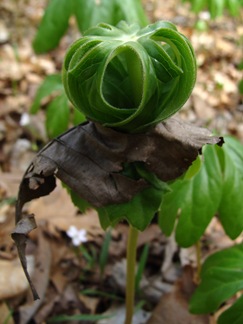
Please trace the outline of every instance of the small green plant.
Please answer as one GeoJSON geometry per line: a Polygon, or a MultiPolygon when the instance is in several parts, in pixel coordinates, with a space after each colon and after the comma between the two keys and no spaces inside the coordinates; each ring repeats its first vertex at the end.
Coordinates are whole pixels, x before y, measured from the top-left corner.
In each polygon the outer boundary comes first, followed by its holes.
{"type": "Polygon", "coordinates": [[[111,127],[123,131],[131,133],[143,132],[151,128],[161,121],[169,117],[179,110],[188,98],[194,86],[196,73],[196,63],[192,47],[185,37],[178,33],[174,25],[169,22],[158,22],[141,30],[138,25],[128,26],[125,22],[121,22],[116,28],[107,24],[101,24],[88,30],[81,39],[77,40],[69,49],[64,62],[63,75],[64,86],[68,97],[75,107],[80,111],[90,120],[97,122],[106,127],[111,127]]]}
{"type": "MultiPolygon", "coordinates": [[[[105,229],[125,219],[130,225],[127,249],[126,324],[131,324],[133,315],[135,286],[136,245],[138,233],[146,228],[160,207],[163,196],[168,190],[167,182],[176,178],[185,172],[192,162],[197,158],[199,150],[206,143],[217,144],[221,139],[209,136],[209,132],[169,118],[181,108],[191,94],[196,78],[196,64],[194,52],[188,39],[177,31],[176,27],[170,22],[161,21],[140,29],[138,24],[129,25],[124,22],[119,23],[116,27],[103,23],[86,31],[83,37],[72,45],[67,52],[63,66],[63,81],[65,90],[71,102],[89,120],[59,136],[41,150],[28,169],[20,186],[19,197],[16,210],[16,221],[20,220],[13,235],[16,240],[24,268],[28,278],[28,274],[23,253],[23,242],[18,240],[34,226],[33,216],[21,220],[21,210],[24,203],[30,200],[50,193],[55,188],[55,176],[61,179],[67,186],[73,200],[82,211],[92,205],[98,212],[101,225],[105,229]]],[[[34,299],[39,297],[32,285],[34,299]]],[[[59,83],[54,80],[54,87],[59,88],[59,83]]],[[[141,274],[138,271],[137,286],[141,274]]]]}
{"type": "MultiPolygon", "coordinates": [[[[75,16],[79,30],[82,34],[87,29],[101,22],[108,23],[115,25],[121,20],[131,23],[137,22],[141,26],[147,25],[148,20],[141,4],[140,0],[127,0],[123,1],[113,0],[104,0],[100,1],[92,0],[50,0],[46,9],[33,43],[33,47],[36,53],[43,53],[51,50],[58,46],[62,36],[64,35],[68,28],[70,16],[75,16]]],[[[60,74],[47,75],[37,92],[30,111],[31,114],[35,114],[39,111],[43,99],[52,95],[52,99],[48,104],[46,108],[46,118],[45,123],[47,134],[49,138],[54,138],[64,132],[71,125],[77,125],[85,120],[85,116],[75,108],[70,114],[70,105],[63,87],[62,79],[60,74]]]]}
{"type": "MultiPolygon", "coordinates": [[[[105,229],[125,219],[130,225],[127,252],[126,323],[132,323],[135,291],[139,291],[139,284],[148,252],[148,246],[144,249],[135,279],[136,243],[139,233],[149,225],[155,213],[159,211],[159,224],[163,232],[169,236],[174,229],[178,245],[185,247],[197,244],[213,216],[217,213],[226,232],[232,240],[239,236],[243,227],[241,192],[243,188],[243,148],[237,141],[227,137],[223,148],[207,146],[203,150],[203,158],[197,157],[199,147],[208,142],[214,143],[202,131],[186,128],[188,135],[179,132],[180,127],[174,131],[173,124],[166,122],[157,127],[160,122],[168,119],[181,108],[190,95],[195,82],[196,68],[194,52],[188,40],[170,22],[158,22],[142,29],[137,25],[129,25],[123,22],[115,27],[104,23],[83,32],[89,27],[101,21],[116,23],[121,19],[138,20],[143,27],[146,20],[141,10],[139,1],[103,1],[99,4],[93,1],[85,2],[84,10],[77,10],[85,1],[59,1],[51,0],[49,4],[34,43],[35,51],[42,52],[55,48],[68,26],[68,19],[75,13],[79,27],[85,35],[70,47],[65,59],[62,79],[60,75],[47,76],[39,90],[30,112],[37,113],[43,98],[54,94],[55,98],[47,107],[46,129],[50,138],[59,137],[45,147],[28,170],[21,184],[15,219],[20,220],[20,210],[25,202],[51,192],[54,187],[54,174],[66,183],[73,202],[83,211],[91,205],[98,211],[101,225],[105,229]],[[88,121],[59,136],[71,124],[77,125],[87,119],[88,121]],[[200,142],[195,147],[184,145],[196,140],[200,142]],[[80,139],[73,131],[89,134],[80,139]],[[75,108],[70,116],[70,106],[66,94],[75,108]],[[132,3],[131,12],[127,14],[128,3],[132,3]],[[169,132],[169,142],[165,140],[165,132],[169,132]],[[100,178],[100,169],[107,175],[100,178]],[[80,153],[80,142],[85,149],[80,153]],[[132,143],[130,149],[123,144],[132,143]],[[56,22],[56,12],[61,15],[56,22]],[[181,174],[185,174],[171,183],[167,181],[177,179],[181,174]],[[194,159],[193,165],[184,173],[194,159]],[[66,136],[70,136],[70,141],[65,141],[66,136]],[[65,164],[71,160],[71,167],[65,164]],[[75,172],[81,167],[80,174],[75,172]],[[49,160],[56,162],[52,166],[49,160]],[[189,151],[194,151],[189,158],[189,151]],[[91,163],[101,168],[94,168],[91,163]]],[[[206,313],[216,311],[219,305],[242,288],[241,261],[242,246],[240,245],[211,256],[202,267],[201,277],[202,281],[191,301],[191,311],[195,313],[206,313]]],[[[241,319],[242,298],[239,298],[231,308],[221,315],[219,323],[241,319]]],[[[107,234],[99,261],[102,276],[107,259],[110,235],[107,234]]],[[[57,317],[52,321],[85,320],[94,320],[102,317],[98,316],[79,315],[71,318],[66,316],[57,317]]],[[[91,268],[96,258],[82,246],[81,251],[91,268]]],[[[211,8],[213,18],[222,13],[222,1],[211,8]]],[[[24,268],[27,272],[21,243],[17,243],[24,268]]],[[[198,1],[193,10],[200,9],[198,1]]]]}
{"type": "MultiPolygon", "coordinates": [[[[133,133],[146,132],[162,120],[167,118],[173,114],[184,104],[191,92],[195,81],[196,70],[193,50],[184,36],[180,35],[172,24],[167,22],[158,22],[141,30],[137,25],[129,26],[124,22],[115,27],[106,24],[102,24],[87,31],[81,39],[77,41],[70,47],[64,62],[63,77],[65,90],[73,105],[78,109],[90,120],[97,122],[106,127],[112,127],[124,132],[133,133]]],[[[145,169],[142,165],[134,164],[129,167],[129,163],[123,170],[132,177],[143,176],[154,186],[151,192],[143,192],[131,201],[122,205],[110,205],[98,208],[101,224],[106,227],[126,218],[131,225],[128,240],[127,254],[126,323],[131,323],[133,312],[135,284],[136,243],[139,229],[143,230],[147,227],[160,204],[164,185],[145,169]],[[153,196],[154,204],[146,206],[144,196],[149,197],[153,196]],[[144,209],[141,215],[141,202],[144,209]]]]}
{"type": "Polygon", "coordinates": [[[208,10],[212,19],[214,19],[223,15],[226,10],[230,15],[234,16],[238,16],[240,15],[240,11],[243,6],[243,1],[241,0],[182,0],[182,2],[190,2],[191,4],[191,10],[197,14],[204,10],[208,10]]]}
{"type": "MultiPolygon", "coordinates": [[[[203,152],[203,159],[198,158],[188,170],[181,178],[176,180],[170,185],[171,191],[165,194],[161,207],[160,213],[159,224],[164,233],[169,235],[175,230],[175,236],[179,245],[183,247],[188,247],[197,244],[213,217],[217,215],[227,235],[233,240],[237,238],[242,233],[243,225],[243,203],[241,195],[243,188],[243,147],[241,143],[232,137],[227,136],[224,138],[225,142],[222,148],[206,146],[203,152]]],[[[222,303],[242,290],[243,284],[243,266],[242,259],[243,245],[239,244],[230,248],[220,251],[210,256],[203,265],[200,274],[201,283],[192,298],[190,304],[190,311],[194,313],[211,313],[216,311],[222,303]]],[[[218,321],[219,324],[236,323],[241,323],[242,319],[242,314],[243,300],[241,296],[227,311],[223,312],[218,321]]]]}
{"type": "Polygon", "coordinates": [[[171,192],[165,194],[161,207],[159,223],[161,228],[165,234],[170,235],[175,228],[175,233],[176,239],[180,246],[187,247],[196,243],[200,238],[214,215],[217,214],[227,235],[233,240],[241,234],[243,227],[243,220],[242,209],[243,205],[241,197],[238,193],[243,190],[243,147],[237,140],[231,137],[225,137],[225,143],[222,148],[207,146],[203,152],[203,162],[198,158],[184,176],[170,185],[171,192]]]}
{"type": "MultiPolygon", "coordinates": [[[[239,244],[227,249],[215,253],[206,259],[205,263],[203,265],[201,275],[201,282],[190,302],[190,311],[197,314],[204,313],[211,313],[216,311],[219,307],[222,304],[230,298],[235,296],[236,293],[242,291],[243,287],[243,264],[242,260],[243,252],[243,245],[239,244]]],[[[218,324],[241,323],[243,318],[242,315],[243,299],[241,295],[232,306],[220,315],[218,322],[218,324]]]]}

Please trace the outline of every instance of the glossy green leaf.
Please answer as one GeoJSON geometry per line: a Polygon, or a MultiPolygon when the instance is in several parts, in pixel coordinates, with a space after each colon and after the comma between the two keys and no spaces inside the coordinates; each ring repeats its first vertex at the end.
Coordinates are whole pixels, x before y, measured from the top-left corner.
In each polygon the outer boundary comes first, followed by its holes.
{"type": "Polygon", "coordinates": [[[172,191],[166,194],[163,200],[159,220],[159,224],[161,228],[166,235],[170,235],[174,229],[176,218],[178,218],[176,230],[176,239],[179,244],[186,247],[193,244],[198,240],[205,230],[209,222],[217,211],[219,214],[219,218],[227,235],[233,240],[240,235],[243,229],[243,200],[239,193],[243,191],[243,147],[241,143],[232,137],[225,137],[225,143],[222,148],[214,147],[207,147],[204,151],[204,156],[201,168],[196,160],[184,176],[170,185],[172,191]]]}
{"type": "Polygon", "coordinates": [[[243,245],[241,244],[216,253],[210,256],[205,262],[202,268],[201,278],[201,282],[199,286],[196,290],[190,302],[190,311],[193,313],[208,313],[216,311],[219,306],[238,291],[243,289],[243,245]]]}
{"type": "MultiPolygon", "coordinates": [[[[163,199],[162,202],[159,214],[159,218],[158,222],[160,227],[164,234],[168,236],[171,235],[174,229],[176,220],[179,215],[180,207],[184,205],[183,204],[186,194],[187,196],[188,189],[190,185],[190,181],[188,179],[187,181],[177,180],[172,184],[170,185],[171,191],[171,192],[166,193],[166,194],[163,199]]],[[[186,209],[186,205],[185,203],[185,207],[186,209]]]]}
{"type": "Polygon", "coordinates": [[[55,48],[58,45],[61,38],[64,34],[68,27],[68,22],[70,17],[72,13],[72,1],[62,0],[49,0],[49,2],[42,20],[39,27],[38,31],[33,42],[33,47],[36,53],[43,53],[55,48]]]}
{"type": "Polygon", "coordinates": [[[226,143],[224,146],[224,163],[222,197],[220,205],[218,210],[220,219],[226,233],[231,239],[235,239],[242,232],[243,228],[243,202],[241,194],[239,194],[243,192],[243,147],[240,142],[233,138],[228,137],[224,139],[226,143]]]}
{"type": "Polygon", "coordinates": [[[243,322],[243,296],[241,296],[234,304],[220,315],[218,319],[218,324],[227,324],[231,323],[236,324],[242,324],[243,322]]]}
{"type": "Polygon", "coordinates": [[[52,94],[54,91],[63,92],[63,86],[61,76],[60,74],[55,74],[51,75],[48,75],[44,80],[40,87],[38,89],[34,100],[30,110],[30,113],[35,114],[37,113],[40,107],[41,103],[42,100],[46,97],[52,94]]]}
{"type": "Polygon", "coordinates": [[[144,132],[161,121],[169,117],[179,110],[189,97],[195,82],[196,74],[196,63],[194,53],[189,41],[183,35],[179,33],[174,25],[168,22],[159,21],[142,29],[137,25],[128,25],[123,21],[116,27],[106,24],[101,24],[88,30],[83,37],[71,46],[64,61],[63,72],[64,87],[70,100],[76,108],[83,112],[88,119],[119,130],[132,133],[137,132],[144,132]]]}
{"type": "Polygon", "coordinates": [[[46,127],[49,138],[53,138],[56,137],[62,133],[67,130],[69,121],[70,110],[67,98],[65,94],[66,93],[63,93],[52,100],[52,102],[48,105],[47,109],[46,118],[46,127]]]}
{"type": "Polygon", "coordinates": [[[178,221],[176,229],[176,239],[179,244],[184,247],[190,246],[197,242],[205,230],[217,210],[221,197],[222,180],[220,163],[217,154],[218,147],[207,146],[203,152],[204,154],[204,161],[201,165],[201,168],[191,177],[191,170],[189,169],[188,174],[189,176],[185,175],[184,178],[176,180],[170,187],[172,191],[166,194],[162,202],[159,220],[159,224],[163,232],[167,235],[171,234],[177,217],[178,217],[178,221]]]}

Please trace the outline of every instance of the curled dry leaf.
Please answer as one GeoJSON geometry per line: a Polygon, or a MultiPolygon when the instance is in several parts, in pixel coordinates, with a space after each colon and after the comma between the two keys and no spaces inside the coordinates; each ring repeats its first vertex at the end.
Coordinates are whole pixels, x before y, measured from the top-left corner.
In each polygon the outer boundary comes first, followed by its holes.
{"type": "Polygon", "coordinates": [[[29,274],[27,268],[27,262],[25,254],[26,243],[27,239],[27,234],[31,231],[36,228],[36,223],[33,215],[27,215],[29,216],[23,218],[18,221],[14,230],[11,235],[16,244],[18,251],[19,256],[24,272],[31,288],[33,294],[34,300],[39,299],[38,293],[36,291],[34,285],[33,285],[29,274]]]}
{"type": "Polygon", "coordinates": [[[159,179],[163,181],[173,180],[183,174],[195,159],[204,144],[216,144],[220,142],[220,138],[211,136],[208,130],[186,124],[172,118],[159,124],[150,132],[143,134],[131,134],[123,133],[89,122],[73,128],[52,141],[39,152],[27,170],[20,186],[17,208],[17,219],[20,219],[21,209],[25,202],[49,194],[55,187],[55,175],[81,197],[97,208],[112,204],[117,204],[129,201],[135,194],[149,186],[145,179],[136,180],[122,174],[124,163],[143,162],[146,169],[156,174],[159,179]]]}
{"type": "MultiPolygon", "coordinates": [[[[29,301],[26,304],[19,307],[18,312],[19,319],[18,323],[21,324],[29,323],[30,321],[35,315],[44,302],[49,282],[51,265],[52,255],[50,245],[48,239],[44,235],[42,231],[40,230],[37,235],[38,237],[38,246],[35,255],[36,255],[35,259],[36,263],[35,269],[32,276],[33,284],[36,288],[38,292],[40,300],[33,302],[30,298],[26,299],[29,301]]],[[[34,295],[35,299],[38,297],[34,295]]],[[[32,286],[31,288],[33,293],[32,286]]]]}
{"type": "MultiPolygon", "coordinates": [[[[137,162],[143,163],[145,168],[156,175],[160,180],[165,181],[173,180],[183,174],[195,159],[204,144],[214,144],[221,143],[222,139],[212,136],[208,130],[189,125],[178,120],[172,118],[160,123],[153,129],[147,133],[137,134],[122,133],[99,125],[92,122],[87,122],[71,129],[50,142],[39,152],[27,170],[20,185],[16,209],[16,222],[21,222],[21,211],[24,204],[32,199],[47,195],[55,188],[55,176],[63,182],[77,194],[95,207],[102,207],[112,204],[119,204],[130,201],[136,194],[150,185],[144,178],[134,179],[122,173],[125,164],[137,162]]],[[[21,232],[22,236],[17,235],[16,230],[12,235],[15,240],[19,250],[21,261],[26,272],[26,267],[24,256],[24,244],[22,240],[29,230],[21,232]]],[[[20,226],[22,231],[22,224],[18,223],[16,229],[20,226]]],[[[34,291],[34,297],[37,297],[34,291]]]]}

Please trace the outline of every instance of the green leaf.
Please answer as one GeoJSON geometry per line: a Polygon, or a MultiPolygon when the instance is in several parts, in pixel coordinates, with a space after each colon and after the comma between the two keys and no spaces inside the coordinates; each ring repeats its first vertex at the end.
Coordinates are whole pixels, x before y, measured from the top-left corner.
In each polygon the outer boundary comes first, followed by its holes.
{"type": "Polygon", "coordinates": [[[68,100],[65,94],[66,93],[63,93],[52,100],[52,102],[48,105],[47,109],[46,118],[46,126],[47,132],[49,137],[52,138],[56,137],[68,129],[70,111],[69,107],[68,100]]]}
{"type": "Polygon", "coordinates": [[[199,155],[195,161],[194,161],[185,174],[183,178],[186,179],[190,179],[196,175],[199,171],[201,169],[202,163],[201,158],[199,155]]]}
{"type": "Polygon", "coordinates": [[[226,233],[231,239],[235,239],[242,232],[243,226],[243,202],[241,194],[239,194],[243,192],[243,147],[240,142],[233,138],[225,137],[225,141],[226,143],[223,148],[224,153],[223,178],[222,198],[218,209],[219,213],[220,220],[223,226],[226,233]]]}
{"type": "MultiPolygon", "coordinates": [[[[106,207],[97,208],[100,218],[107,217],[109,220],[108,227],[111,223],[112,226],[125,219],[134,227],[142,232],[149,225],[156,212],[157,212],[161,203],[162,195],[163,192],[159,190],[153,188],[149,188],[144,190],[140,193],[135,196],[132,200],[127,203],[120,204],[116,205],[110,205],[106,207]]],[[[104,221],[101,220],[102,226],[104,221]]]]}
{"type": "Polygon", "coordinates": [[[68,22],[73,9],[72,8],[72,1],[68,0],[50,0],[44,14],[37,33],[33,42],[33,47],[36,53],[43,53],[55,48],[58,45],[61,38],[64,34],[68,27],[68,22]]]}
{"type": "Polygon", "coordinates": [[[242,95],[243,93],[243,79],[241,80],[240,81],[238,85],[239,90],[242,95]]]}
{"type": "Polygon", "coordinates": [[[87,201],[83,199],[74,192],[73,190],[69,189],[68,191],[71,197],[71,199],[74,205],[83,213],[89,208],[91,208],[91,206],[87,201]]]}
{"type": "Polygon", "coordinates": [[[40,108],[41,102],[44,98],[50,95],[55,91],[63,92],[64,89],[62,83],[61,75],[59,74],[52,74],[54,75],[49,75],[45,78],[43,82],[37,91],[35,98],[31,107],[30,112],[32,114],[36,114],[40,108]]]}
{"type": "Polygon", "coordinates": [[[73,7],[76,18],[79,28],[82,33],[91,27],[95,26],[100,23],[107,23],[113,25],[115,25],[122,20],[126,21],[127,23],[131,24],[136,22],[141,26],[147,26],[148,20],[144,11],[140,0],[122,0],[124,1],[116,0],[104,0],[100,1],[92,0],[73,0],[73,7]]]}
{"type": "MultiPolygon", "coordinates": [[[[142,191],[133,197],[129,202],[121,204],[114,205],[110,205],[105,207],[100,208],[96,208],[99,214],[100,221],[103,228],[111,225],[112,226],[123,220],[127,220],[130,225],[141,231],[145,230],[145,229],[150,223],[155,214],[160,208],[162,198],[164,193],[168,190],[168,186],[163,182],[159,180],[156,176],[149,172],[145,170],[137,164],[135,166],[135,172],[138,172],[139,176],[147,180],[152,186],[142,191]]],[[[129,173],[132,170],[128,170],[129,173]]]]}
{"type": "Polygon", "coordinates": [[[108,0],[104,0],[100,1],[92,0],[86,1],[88,0],[73,0],[73,11],[76,17],[77,22],[79,29],[82,33],[89,28],[96,25],[101,22],[111,23],[112,17],[112,9],[114,5],[114,1],[108,0]]]}
{"type": "Polygon", "coordinates": [[[196,290],[190,301],[190,311],[193,313],[208,313],[216,311],[219,306],[238,291],[243,289],[243,245],[241,244],[216,253],[210,256],[205,262],[202,268],[201,277],[201,282],[199,286],[196,290]]]}
{"type": "Polygon", "coordinates": [[[225,0],[209,0],[209,9],[211,16],[212,19],[219,17],[223,15],[223,12],[225,4],[225,0]]]}
{"type": "Polygon", "coordinates": [[[232,16],[238,16],[240,12],[241,8],[241,7],[243,3],[239,3],[241,2],[238,0],[226,0],[226,6],[232,16]]]}
{"type": "MultiPolygon", "coordinates": [[[[176,240],[180,246],[187,247],[192,245],[198,241],[208,225],[217,210],[221,197],[221,193],[222,179],[220,163],[216,151],[221,149],[219,148],[207,145],[203,152],[204,156],[204,160],[199,171],[193,176],[191,176],[192,170],[189,169],[185,177],[174,182],[170,187],[172,191],[166,194],[162,202],[159,220],[159,224],[162,230],[166,235],[170,235],[173,229],[177,217],[179,217],[178,223],[176,229],[176,240]]],[[[191,167],[197,169],[195,164],[191,167]]]]}
{"type": "Polygon", "coordinates": [[[115,0],[114,2],[115,4],[113,14],[114,19],[112,23],[114,25],[115,25],[120,22],[119,21],[123,20],[127,22],[128,24],[137,23],[142,27],[146,26],[149,22],[144,10],[142,6],[142,1],[140,0],[122,0],[124,1],[119,0],[115,0]]]}
{"type": "MultiPolygon", "coordinates": [[[[164,234],[168,236],[172,234],[172,232],[174,229],[176,219],[179,215],[180,207],[183,206],[183,203],[189,189],[190,184],[190,180],[184,181],[183,181],[179,179],[170,185],[171,191],[165,194],[164,198],[163,198],[159,214],[159,218],[158,223],[160,227],[164,234]]],[[[186,208],[186,203],[184,207],[186,208]]]]}
{"type": "Polygon", "coordinates": [[[65,90],[70,100],[75,107],[85,114],[88,119],[98,122],[104,126],[113,128],[130,133],[138,133],[148,130],[161,121],[166,119],[178,111],[187,100],[194,86],[196,75],[196,64],[194,52],[188,39],[177,31],[176,27],[170,22],[159,21],[142,29],[137,24],[127,25],[123,20],[116,27],[103,23],[86,31],[84,37],[75,42],[68,51],[64,62],[63,79],[65,90]]]}
{"type": "Polygon", "coordinates": [[[243,306],[243,296],[241,296],[234,304],[219,316],[217,324],[227,324],[231,323],[236,324],[242,324],[243,322],[243,310],[242,312],[243,306]]]}
{"type": "Polygon", "coordinates": [[[86,122],[86,119],[84,115],[85,114],[82,114],[79,110],[75,109],[74,108],[72,122],[74,126],[78,125],[84,122],[85,120],[86,122]]]}
{"type": "MultiPolygon", "coordinates": [[[[240,13],[240,9],[243,4],[242,0],[189,0],[187,1],[191,3],[191,9],[196,13],[198,13],[203,10],[209,10],[212,19],[214,19],[218,17],[223,15],[224,11],[224,9],[227,9],[232,16],[238,16],[240,13]]],[[[186,2],[186,0],[182,0],[182,2],[186,2]]]]}
{"type": "Polygon", "coordinates": [[[195,0],[193,1],[192,2],[192,6],[191,8],[193,12],[198,13],[203,10],[204,7],[205,9],[206,4],[206,0],[195,0]]]}

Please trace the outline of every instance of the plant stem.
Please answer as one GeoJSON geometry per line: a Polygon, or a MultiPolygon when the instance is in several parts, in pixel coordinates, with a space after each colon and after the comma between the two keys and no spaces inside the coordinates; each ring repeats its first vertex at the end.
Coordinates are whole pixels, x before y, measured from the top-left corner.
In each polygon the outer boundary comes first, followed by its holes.
{"type": "Polygon", "coordinates": [[[126,285],[126,315],[125,324],[131,324],[132,322],[133,312],[134,308],[135,286],[135,272],[136,262],[137,240],[139,232],[139,231],[130,225],[129,228],[127,247],[127,264],[126,285]]]}

